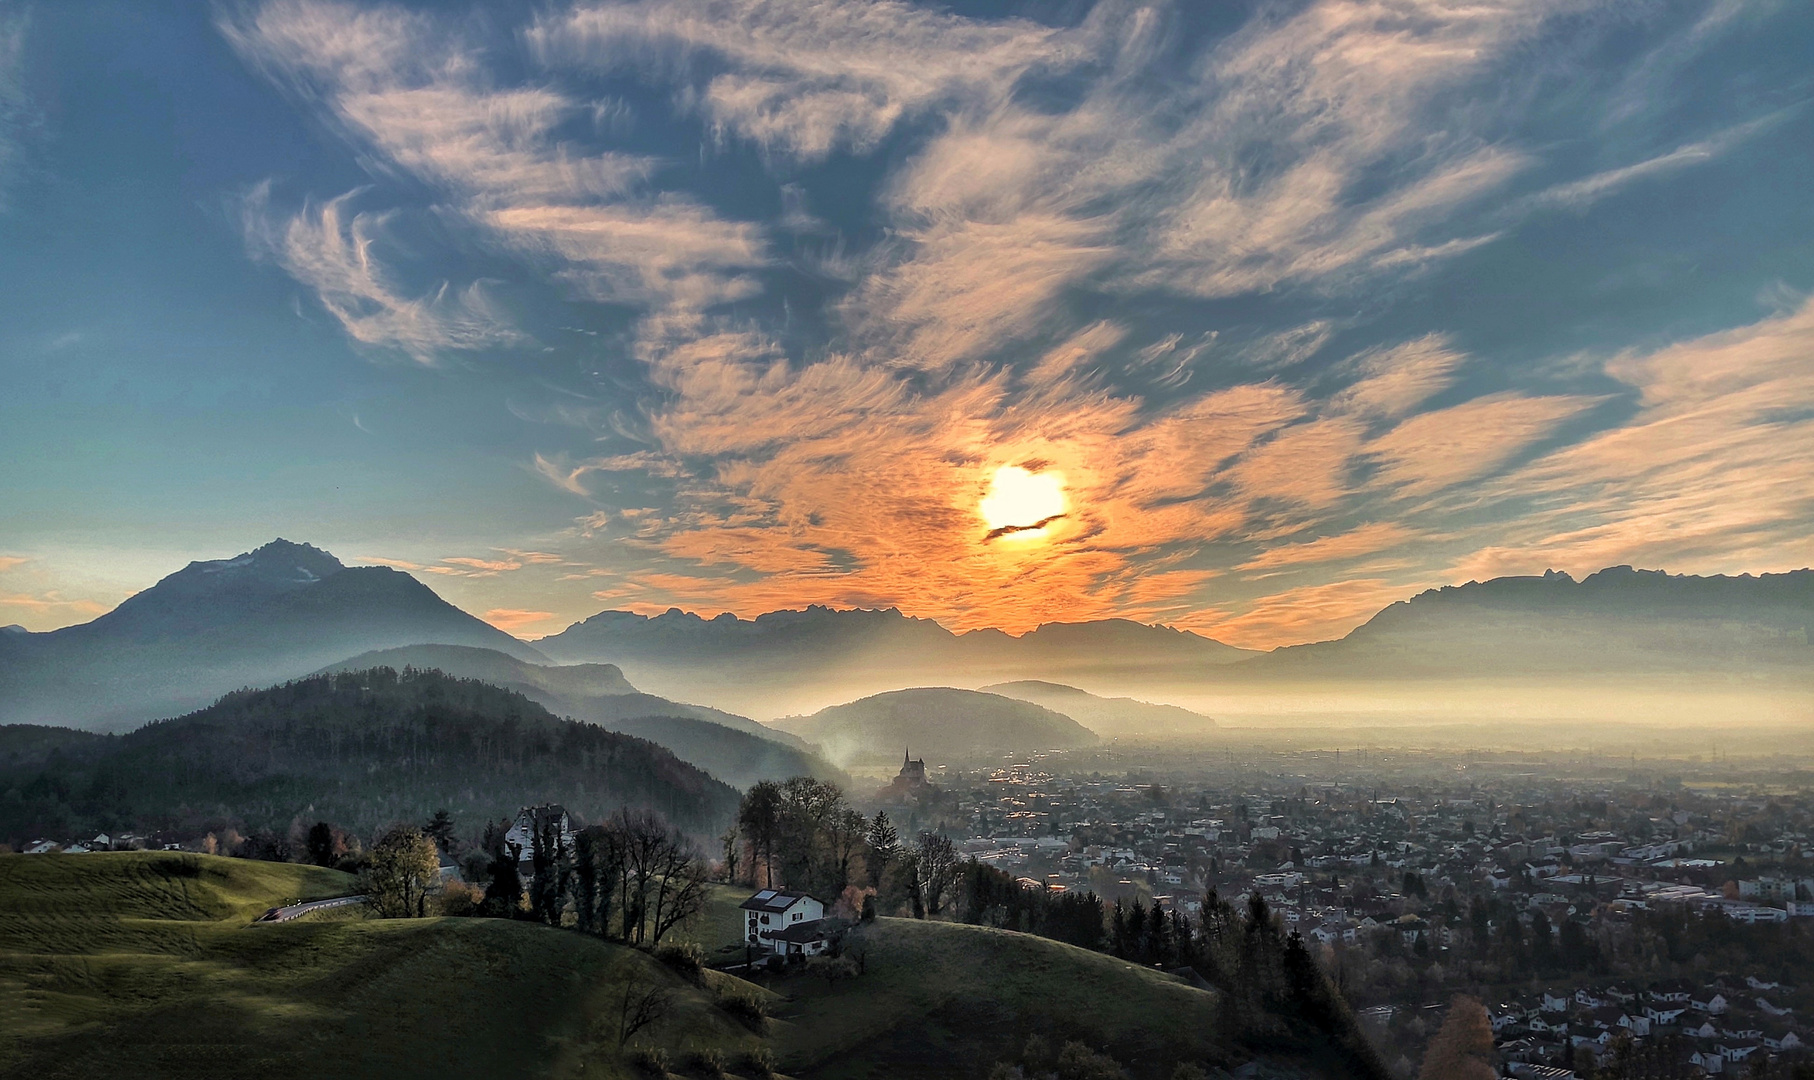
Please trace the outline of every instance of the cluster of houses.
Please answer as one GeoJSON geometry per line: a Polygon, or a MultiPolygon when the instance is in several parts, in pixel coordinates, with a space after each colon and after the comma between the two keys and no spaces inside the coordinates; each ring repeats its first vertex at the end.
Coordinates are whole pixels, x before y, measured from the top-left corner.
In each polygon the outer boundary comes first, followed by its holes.
{"type": "Polygon", "coordinates": [[[129,832],[117,834],[98,833],[92,837],[62,841],[37,839],[25,845],[20,852],[24,854],[81,854],[102,851],[143,850],[181,850],[184,845],[176,839],[161,835],[148,837],[129,832]]]}
{"type": "Polygon", "coordinates": [[[1793,1054],[1806,1049],[1810,1036],[1791,1010],[1772,1003],[1792,989],[1752,976],[1742,980],[1725,976],[1702,986],[1685,979],[1661,980],[1642,990],[1620,984],[1549,990],[1528,998],[1504,1001],[1488,1009],[1499,1053],[1509,1063],[1554,1067],[1580,1063],[1584,1052],[1600,1058],[1622,1037],[1636,1044],[1666,1039],[1683,1063],[1715,1076],[1759,1055],[1793,1054]]]}

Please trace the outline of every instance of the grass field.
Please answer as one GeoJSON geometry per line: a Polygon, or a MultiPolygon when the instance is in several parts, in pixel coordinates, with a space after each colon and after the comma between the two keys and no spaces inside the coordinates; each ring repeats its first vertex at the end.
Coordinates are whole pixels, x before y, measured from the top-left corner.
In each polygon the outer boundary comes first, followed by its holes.
{"type": "Polygon", "coordinates": [[[1210,1065],[1226,1062],[1229,1056],[1218,1044],[1217,997],[1166,974],[1055,941],[985,927],[882,918],[864,929],[850,951],[863,953],[864,974],[829,987],[814,977],[794,976],[774,986],[790,999],[777,1015],[792,1022],[778,1032],[776,1049],[787,1070],[830,1080],[917,1076],[986,1076],[994,1061],[1013,1058],[1033,1033],[1058,1043],[1074,1039],[1109,1052],[1138,1075],[1167,1076],[1181,1060],[1210,1065]]]}
{"type": "MultiPolygon", "coordinates": [[[[863,953],[864,974],[831,985],[808,975],[792,974],[767,982],[782,999],[774,1039],[775,1050],[789,1074],[829,1079],[986,1076],[994,1062],[1012,1058],[1036,1031],[1057,1043],[1073,1038],[1110,1052],[1139,1075],[1167,1076],[1180,1060],[1212,1065],[1228,1061],[1217,1027],[1217,996],[1166,974],[1055,941],[978,926],[886,918],[863,927],[849,948],[863,953]]],[[[741,957],[739,903],[749,890],[720,888],[693,933],[710,958],[741,957]]]]}
{"type": "Polygon", "coordinates": [[[584,1077],[629,1075],[616,1046],[614,1026],[623,983],[632,978],[666,983],[675,995],[675,1011],[641,1040],[668,1048],[679,1062],[691,1051],[712,1047],[735,1059],[761,1042],[715,1005],[713,989],[736,981],[715,973],[704,990],[686,983],[641,953],[574,934],[525,924],[475,919],[301,921],[251,926],[249,920],[277,902],[345,894],[353,880],[329,870],[169,853],[116,853],[66,856],[0,856],[0,1075],[35,1077],[397,1077],[462,1075],[584,1077]]]}
{"type": "MultiPolygon", "coordinates": [[[[722,972],[706,972],[700,986],[684,981],[642,952],[561,930],[491,919],[373,920],[345,910],[283,924],[251,925],[251,919],[278,902],[346,894],[356,882],[329,870],[171,853],[120,853],[66,856],[0,856],[0,1075],[33,1077],[414,1077],[418,1076],[625,1077],[631,1074],[614,1034],[623,988],[630,981],[667,987],[675,1010],[637,1041],[667,1049],[681,1076],[709,1075],[686,1064],[696,1051],[717,1050],[734,1065],[766,1044],[791,1076],[816,1080],[985,1077],[995,1061],[1012,1059],[1035,1032],[1057,1045],[1073,1038],[1115,1055],[1137,1080],[1165,1080],[1179,1061],[1226,1065],[1232,1058],[1219,1042],[1218,997],[1162,973],[1049,940],[976,926],[886,918],[862,928],[849,948],[863,957],[864,972],[833,985],[799,972],[764,979],[765,991],[722,972]],[[764,995],[776,1017],[763,1037],[750,1032],[718,1004],[729,995],[764,995]]],[[[740,890],[720,887],[687,935],[717,962],[740,957],[740,890]]]]}

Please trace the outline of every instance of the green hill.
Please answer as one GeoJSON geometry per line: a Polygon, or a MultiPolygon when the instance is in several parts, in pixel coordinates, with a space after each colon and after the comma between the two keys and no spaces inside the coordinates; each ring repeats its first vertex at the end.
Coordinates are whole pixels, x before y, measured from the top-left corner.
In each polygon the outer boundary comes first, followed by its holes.
{"type": "Polygon", "coordinates": [[[741,716],[642,693],[629,683],[616,666],[608,664],[534,665],[493,650],[461,646],[423,645],[366,653],[325,669],[329,672],[368,670],[377,667],[431,669],[461,678],[476,679],[520,693],[555,713],[648,740],[672,751],[683,760],[742,790],[757,782],[806,775],[845,784],[849,778],[812,751],[803,740],[741,716]]]}
{"type": "MultiPolygon", "coordinates": [[[[172,853],[110,853],[68,856],[0,856],[0,1074],[51,1080],[68,1077],[422,1077],[457,1075],[578,1078],[635,1076],[614,1035],[626,986],[659,987],[672,995],[672,1011],[635,1041],[668,1051],[676,1072],[695,1078],[711,1075],[692,1057],[702,1050],[720,1053],[740,1080],[757,1077],[746,1056],[766,1046],[797,1080],[984,1078],[998,1061],[1024,1059],[1029,1035],[1044,1036],[1053,1052],[1072,1039],[1113,1057],[1133,1080],[1167,1080],[1180,1062],[1229,1066],[1256,1056],[1288,1075],[1334,1079],[1354,1075],[1310,1040],[1258,1042],[1248,1036],[1254,1021],[1227,996],[1156,970],[1046,939],[980,926],[884,918],[860,928],[844,949],[861,972],[829,984],[809,968],[771,977],[766,991],[716,970],[687,982],[642,952],[566,930],[505,920],[344,918],[252,925],[258,912],[287,900],[345,894],[355,880],[327,869],[172,853]],[[726,1010],[725,1002],[763,998],[777,1018],[758,1036],[726,1010]]],[[[686,934],[719,959],[738,958],[743,890],[717,887],[705,917],[686,934]]]]}
{"type": "Polygon", "coordinates": [[[716,836],[737,809],[736,791],[651,742],[555,716],[517,693],[436,672],[377,670],[308,678],[265,690],[236,692],[199,713],[150,724],[130,734],[62,744],[51,749],[41,728],[0,728],[0,794],[17,795],[0,800],[0,841],[163,828],[194,836],[230,821],[242,829],[286,831],[293,819],[326,820],[365,835],[396,820],[418,821],[442,807],[469,828],[512,815],[522,806],[557,800],[585,821],[599,821],[622,806],[652,808],[691,833],[716,836]],[[9,739],[22,745],[17,753],[5,751],[9,739]]]}
{"type": "Polygon", "coordinates": [[[1099,741],[1096,735],[1069,717],[1037,704],[988,693],[952,688],[915,688],[879,694],[824,709],[811,715],[775,721],[775,726],[819,744],[828,757],[841,765],[894,761],[906,747],[930,760],[976,759],[1039,749],[1087,746],[1099,741]]]}
{"type": "Polygon", "coordinates": [[[1033,1033],[1060,1042],[1075,1039],[1108,1053],[1143,1077],[1168,1077],[1177,1063],[1223,1064],[1235,1057],[1221,1040],[1217,993],[1189,986],[1180,978],[1059,942],[989,927],[881,918],[863,931],[864,975],[833,986],[802,976],[777,986],[789,998],[781,1016],[791,1022],[777,1037],[777,1048],[786,1071],[815,1078],[986,1077],[994,1061],[1015,1059],[1033,1033]]]}
{"type": "Polygon", "coordinates": [[[524,923],[476,919],[368,920],[249,925],[255,915],[281,900],[345,894],[354,879],[327,869],[170,853],[116,853],[72,856],[0,856],[0,1075],[53,1079],[107,1076],[206,1078],[443,1077],[458,1075],[530,1077],[632,1077],[606,1027],[630,978],[666,987],[675,995],[673,1012],[639,1041],[666,1047],[679,1062],[694,1049],[717,1048],[734,1062],[761,1042],[714,1003],[720,991],[760,992],[714,972],[703,989],[684,982],[639,951],[524,923]]]}

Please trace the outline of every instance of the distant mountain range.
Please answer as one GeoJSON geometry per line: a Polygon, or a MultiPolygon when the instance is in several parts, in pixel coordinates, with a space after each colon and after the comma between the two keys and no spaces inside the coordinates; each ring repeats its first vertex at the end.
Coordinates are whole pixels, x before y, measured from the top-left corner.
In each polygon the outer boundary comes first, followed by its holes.
{"type": "Polygon", "coordinates": [[[1621,567],[1605,569],[1578,581],[1556,570],[1541,576],[1510,577],[1430,590],[1389,606],[1340,640],[1282,648],[1242,666],[1240,679],[1495,677],[1698,672],[1793,677],[1814,673],[1814,652],[1808,635],[1814,620],[1814,569],[1755,576],[1691,576],[1621,567]]]}
{"type": "Polygon", "coordinates": [[[975,760],[1035,750],[1089,746],[1098,742],[1098,736],[1069,717],[1037,704],[989,693],[951,688],[915,688],[883,693],[824,709],[809,716],[788,717],[773,724],[818,744],[829,757],[841,764],[883,764],[910,749],[932,761],[975,760]]]}
{"type": "Polygon", "coordinates": [[[463,646],[419,645],[366,653],[327,667],[326,672],[366,670],[376,668],[435,670],[512,690],[558,714],[654,742],[727,783],[745,789],[757,782],[806,775],[844,783],[849,778],[818,755],[800,738],[728,712],[671,701],[637,691],[613,664],[547,666],[528,663],[494,650],[463,646]]]}
{"type": "MultiPolygon", "coordinates": [[[[1047,624],[1018,637],[990,629],[959,633],[895,610],[835,610],[823,607],[713,620],[677,610],[651,617],[608,610],[530,645],[452,606],[408,574],[383,567],[347,567],[320,548],[279,540],[231,559],[192,563],[91,622],[43,634],[0,629],[0,723],[46,723],[114,731],[204,706],[229,690],[293,679],[369,652],[432,644],[490,651],[453,664],[463,674],[521,688],[554,710],[621,727],[659,713],[715,724],[774,742],[776,733],[738,715],[797,713],[903,686],[996,686],[1034,682],[1117,689],[1141,697],[1175,688],[1282,688],[1305,683],[1714,674],[1787,687],[1814,677],[1814,571],[1731,577],[1694,577],[1616,567],[1577,581],[1564,574],[1508,578],[1426,591],[1389,607],[1340,640],[1256,653],[1189,632],[1119,620],[1047,624]]],[[[1071,709],[1106,731],[1197,722],[1184,715],[1135,714],[1069,698],[1071,709]]],[[[1045,691],[1023,685],[1015,694],[1046,704],[1045,691]]]]}
{"type": "Polygon", "coordinates": [[[896,610],[837,610],[816,606],[797,611],[771,612],[746,621],[726,613],[710,620],[676,609],[651,617],[610,610],[533,643],[537,649],[563,663],[602,661],[618,664],[640,685],[660,693],[706,699],[725,707],[772,715],[898,686],[968,684],[1035,678],[1137,681],[1237,664],[1257,655],[1187,631],[1120,620],[1046,624],[1018,637],[991,628],[955,634],[931,620],[907,616],[896,610]]]}
{"type": "Polygon", "coordinates": [[[408,574],[385,567],[347,567],[321,549],[280,539],[234,558],[192,563],[92,621],[46,633],[0,634],[0,723],[46,723],[115,731],[204,706],[230,690],[292,679],[358,652],[429,641],[493,649],[524,661],[548,662],[536,649],[447,603],[408,574]]]}

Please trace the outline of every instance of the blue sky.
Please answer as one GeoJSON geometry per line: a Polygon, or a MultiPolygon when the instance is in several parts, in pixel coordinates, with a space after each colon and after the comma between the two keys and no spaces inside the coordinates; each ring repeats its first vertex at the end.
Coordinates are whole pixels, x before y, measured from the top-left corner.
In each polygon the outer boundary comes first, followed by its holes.
{"type": "Polygon", "coordinates": [[[811,603],[894,607],[961,627],[1128,615],[1260,647],[1337,635],[1409,591],[1473,578],[1624,563],[1683,572],[1777,571],[1814,563],[1814,110],[1814,9],[1784,0],[1325,0],[1247,3],[926,6],[820,0],[502,5],[14,3],[0,4],[0,615],[38,630],[87,619],[190,559],[227,556],[279,535],[411,570],[458,604],[530,637],[605,608],[756,612],[811,603]],[[995,486],[1031,474],[1056,505],[1006,533],[979,511],[995,486]]]}

